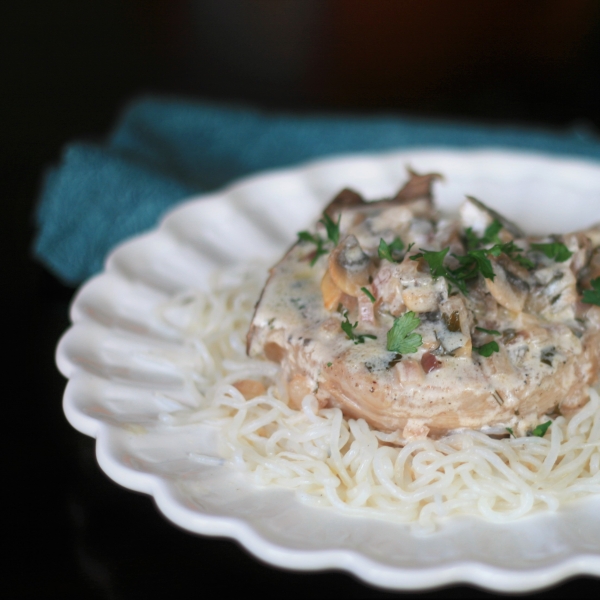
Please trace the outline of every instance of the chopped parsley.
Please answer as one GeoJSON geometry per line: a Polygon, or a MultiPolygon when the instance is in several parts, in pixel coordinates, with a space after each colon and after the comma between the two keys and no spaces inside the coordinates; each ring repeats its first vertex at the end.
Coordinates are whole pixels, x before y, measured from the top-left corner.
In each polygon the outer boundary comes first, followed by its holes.
{"type": "Polygon", "coordinates": [[[582,302],[587,304],[591,304],[595,305],[600,306],[600,277],[591,281],[592,290],[584,290],[583,295],[582,302]]]}
{"type": "Polygon", "coordinates": [[[393,352],[400,354],[406,354],[415,353],[422,344],[422,336],[413,332],[421,323],[420,319],[416,317],[414,311],[409,311],[400,317],[396,318],[392,327],[387,334],[387,350],[393,352]]]}
{"type": "Polygon", "coordinates": [[[323,224],[326,230],[328,241],[323,239],[320,235],[311,233],[307,231],[301,231],[297,234],[300,241],[311,243],[316,245],[315,254],[311,261],[310,265],[312,266],[316,263],[320,256],[327,254],[329,249],[324,246],[329,242],[333,243],[334,247],[338,244],[340,235],[339,227],[341,216],[341,214],[336,224],[327,213],[323,213],[323,218],[319,222],[323,224]]]}
{"type": "Polygon", "coordinates": [[[465,230],[465,235],[467,243],[467,248],[470,250],[476,250],[480,245],[495,244],[501,244],[501,239],[497,236],[503,227],[502,223],[499,220],[495,219],[486,229],[482,238],[479,238],[470,227],[465,230]]]}
{"type": "Polygon", "coordinates": [[[480,238],[473,231],[471,227],[470,227],[465,230],[465,234],[467,245],[468,250],[476,249],[480,243],[480,238]]]}
{"type": "Polygon", "coordinates": [[[473,348],[482,356],[485,357],[489,357],[495,352],[499,352],[499,345],[495,340],[478,347],[473,348]]]}
{"type": "Polygon", "coordinates": [[[537,251],[542,253],[551,259],[553,259],[557,262],[561,263],[566,261],[574,254],[570,251],[569,251],[565,244],[558,242],[553,242],[555,243],[539,244],[532,243],[530,246],[533,251],[537,251]]]}
{"type": "Polygon", "coordinates": [[[327,365],[327,367],[331,367],[333,363],[332,362],[328,362],[327,365]]]}
{"type": "Polygon", "coordinates": [[[360,344],[364,343],[366,338],[373,339],[377,339],[377,336],[369,334],[358,334],[354,332],[354,331],[358,324],[358,322],[353,323],[355,324],[350,323],[347,310],[344,314],[345,321],[341,323],[341,327],[344,332],[349,340],[351,340],[356,344],[360,344]]]}
{"type": "Polygon", "coordinates": [[[544,437],[545,434],[552,423],[550,420],[546,422],[537,426],[532,430],[531,435],[533,436],[540,437],[544,437]]]}
{"type": "Polygon", "coordinates": [[[449,251],[449,247],[439,251],[427,251],[420,248],[421,252],[410,257],[410,260],[417,260],[422,259],[426,261],[430,268],[431,275],[435,278],[443,276],[452,284],[459,289],[462,293],[466,295],[467,291],[464,279],[460,274],[456,275],[458,271],[461,271],[462,267],[454,271],[445,267],[443,263],[445,258],[449,251]]]}
{"type": "Polygon", "coordinates": [[[380,239],[378,250],[378,254],[380,259],[385,259],[391,262],[399,262],[401,254],[404,249],[404,244],[400,238],[396,237],[390,244],[387,244],[383,238],[380,239]]]}
{"type": "Polygon", "coordinates": [[[421,252],[410,257],[410,260],[416,261],[422,258],[424,260],[428,263],[432,276],[435,277],[446,276],[448,269],[443,264],[445,258],[449,251],[449,247],[448,247],[440,251],[427,251],[420,248],[421,252]]]}
{"type": "MultiPolygon", "coordinates": [[[[528,435],[539,437],[543,437],[549,428],[553,424],[550,420],[546,422],[535,427],[528,435]]],[[[513,429],[507,426],[506,429],[512,437],[516,438],[513,429]]]]}
{"type": "Polygon", "coordinates": [[[365,287],[361,287],[361,291],[369,298],[372,303],[376,303],[376,299],[372,293],[365,287]]]}
{"type": "Polygon", "coordinates": [[[483,237],[481,240],[481,244],[490,244],[492,243],[496,244],[500,244],[502,242],[498,236],[499,232],[502,230],[503,226],[499,220],[495,219],[486,229],[483,237]]]}
{"type": "Polygon", "coordinates": [[[326,230],[328,239],[336,246],[338,245],[340,235],[340,231],[339,227],[341,218],[341,213],[338,218],[337,223],[333,221],[329,215],[324,211],[323,218],[318,222],[323,224],[326,230]]]}
{"type": "Polygon", "coordinates": [[[320,236],[311,234],[307,231],[299,231],[298,236],[299,240],[302,241],[312,243],[316,245],[315,255],[311,261],[310,265],[312,266],[316,263],[320,256],[327,254],[328,250],[323,247],[324,241],[320,236]]]}
{"type": "MultiPolygon", "coordinates": [[[[529,269],[534,268],[534,263],[520,253],[524,251],[512,241],[503,243],[498,235],[504,226],[499,220],[495,219],[486,229],[482,238],[480,238],[469,228],[465,229],[465,234],[467,245],[469,251],[467,255],[473,255],[477,248],[484,245],[494,244],[492,247],[483,251],[485,254],[497,257],[503,253],[516,262],[529,269]]],[[[482,269],[482,274],[493,281],[493,277],[487,277],[482,269]]],[[[487,264],[483,261],[484,269],[487,269],[487,264]]]]}
{"type": "Polygon", "coordinates": [[[492,335],[501,335],[499,331],[495,330],[490,330],[480,327],[475,327],[476,330],[485,333],[492,335]]]}
{"type": "Polygon", "coordinates": [[[486,255],[489,252],[485,250],[470,250],[466,255],[462,256],[453,255],[459,262],[461,266],[452,272],[454,276],[460,279],[469,279],[477,275],[477,272],[481,272],[484,277],[493,281],[495,276],[491,262],[486,255]]]}
{"type": "Polygon", "coordinates": [[[531,260],[522,255],[523,249],[517,246],[513,240],[504,244],[497,245],[492,248],[491,251],[494,256],[498,256],[502,253],[506,254],[511,259],[527,269],[533,269],[535,265],[531,260]]]}
{"type": "MultiPolygon", "coordinates": [[[[489,256],[497,257],[504,253],[511,259],[527,268],[534,268],[534,263],[522,255],[523,249],[518,247],[512,241],[504,244],[496,244],[488,249],[469,249],[465,255],[460,256],[451,254],[461,265],[455,269],[451,269],[443,265],[449,247],[437,252],[420,249],[421,252],[410,257],[411,260],[424,259],[429,265],[431,273],[434,278],[442,276],[467,296],[466,281],[475,278],[479,273],[485,278],[494,281],[495,275],[489,256]]],[[[492,228],[493,223],[486,231],[487,240],[497,236],[497,227],[492,228]]],[[[467,230],[467,238],[473,240],[478,239],[472,231],[467,230]]],[[[469,240],[467,245],[472,246],[469,240]]]]}

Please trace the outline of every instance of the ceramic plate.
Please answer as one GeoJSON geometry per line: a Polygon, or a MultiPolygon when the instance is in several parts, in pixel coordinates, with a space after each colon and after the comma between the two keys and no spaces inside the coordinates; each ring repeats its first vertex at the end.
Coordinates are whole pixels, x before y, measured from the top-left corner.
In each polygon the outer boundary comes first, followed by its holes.
{"type": "Polygon", "coordinates": [[[581,499],[554,513],[539,513],[507,525],[494,525],[476,517],[446,520],[434,534],[418,536],[407,526],[337,514],[334,508],[311,508],[299,502],[290,490],[254,487],[218,457],[215,429],[169,427],[163,416],[193,404],[185,371],[195,358],[179,333],[160,319],[156,307],[180,291],[205,288],[209,273],[235,267],[242,259],[274,262],[342,187],[353,187],[370,199],[392,195],[405,179],[407,164],[418,171],[439,171],[447,178],[435,191],[440,208],[455,209],[467,193],[476,196],[534,232],[563,232],[590,225],[600,218],[600,164],[528,154],[493,151],[418,151],[341,157],[250,177],[219,192],[187,201],[168,214],[157,229],[123,243],[108,257],[104,272],[86,283],[76,295],[71,312],[72,326],[61,339],[57,352],[58,367],[68,379],[63,408],[70,423],[81,432],[97,439],[97,457],[102,469],[120,485],[152,495],[162,513],[176,524],[195,533],[233,537],[254,554],[268,563],[294,569],[344,569],[374,585],[398,589],[425,589],[447,584],[468,582],[496,591],[532,591],[577,574],[600,575],[600,498],[581,499]],[[200,454],[211,458],[200,462],[192,457],[200,454]]]}

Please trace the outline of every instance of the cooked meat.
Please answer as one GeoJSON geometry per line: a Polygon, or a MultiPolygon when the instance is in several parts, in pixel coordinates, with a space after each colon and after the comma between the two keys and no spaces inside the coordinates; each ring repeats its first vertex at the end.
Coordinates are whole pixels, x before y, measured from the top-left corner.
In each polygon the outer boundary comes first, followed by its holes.
{"type": "Polygon", "coordinates": [[[600,358],[600,306],[582,302],[582,294],[599,275],[600,225],[569,235],[527,238],[520,228],[473,198],[467,198],[457,218],[449,219],[435,212],[430,185],[440,176],[410,174],[409,182],[391,199],[369,203],[352,190],[343,190],[330,204],[312,232],[304,232],[280,262],[272,268],[248,333],[248,355],[279,362],[290,404],[298,407],[306,394],[314,393],[322,406],[339,406],[348,417],[362,418],[381,430],[400,430],[407,439],[429,435],[438,436],[459,427],[495,431],[510,426],[523,435],[552,410],[572,411],[588,401],[587,387],[598,378],[600,358]]]}

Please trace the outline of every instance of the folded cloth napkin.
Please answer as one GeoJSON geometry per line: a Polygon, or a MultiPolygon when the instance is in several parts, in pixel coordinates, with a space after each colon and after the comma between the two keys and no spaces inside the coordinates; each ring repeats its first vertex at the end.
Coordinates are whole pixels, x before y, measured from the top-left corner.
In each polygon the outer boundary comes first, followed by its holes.
{"type": "Polygon", "coordinates": [[[561,134],[515,128],[482,126],[416,120],[397,116],[343,116],[283,114],[197,102],[150,98],[143,98],[131,104],[106,142],[101,145],[78,143],[67,146],[60,164],[48,173],[37,209],[37,234],[34,243],[34,255],[66,284],[77,284],[101,270],[106,253],[123,239],[152,227],[166,210],[185,197],[217,188],[238,177],[263,169],[290,165],[320,156],[411,147],[499,147],[600,159],[600,141],[575,131],[561,134]]]}

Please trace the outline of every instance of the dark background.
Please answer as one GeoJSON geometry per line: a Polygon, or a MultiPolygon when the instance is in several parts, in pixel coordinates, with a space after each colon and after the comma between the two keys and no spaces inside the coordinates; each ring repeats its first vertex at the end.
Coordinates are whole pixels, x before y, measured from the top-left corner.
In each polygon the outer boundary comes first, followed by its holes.
{"type": "MultiPolygon", "coordinates": [[[[341,573],[292,573],[270,568],[252,558],[234,542],[197,537],[166,522],[147,497],[125,490],[108,480],[95,463],[93,441],[71,429],[60,410],[64,381],[54,367],[53,352],[58,338],[68,325],[68,305],[74,291],[30,259],[34,207],[46,166],[56,163],[66,142],[81,138],[101,141],[128,100],[148,92],[255,105],[269,110],[378,112],[382,110],[416,116],[540,127],[557,130],[573,129],[594,137],[600,127],[600,4],[595,0],[452,0],[77,0],[20,1],[0,9],[2,140],[0,154],[1,241],[5,344],[10,356],[6,371],[8,416],[4,426],[5,538],[10,554],[0,586],[10,598],[180,598],[231,593],[240,582],[248,595],[303,597],[390,597],[396,594],[370,588],[341,573]]],[[[539,595],[544,597],[600,592],[599,580],[580,577],[539,595]]],[[[451,588],[422,597],[482,597],[488,594],[472,588],[451,588]]]]}

